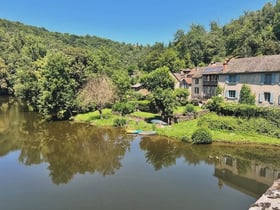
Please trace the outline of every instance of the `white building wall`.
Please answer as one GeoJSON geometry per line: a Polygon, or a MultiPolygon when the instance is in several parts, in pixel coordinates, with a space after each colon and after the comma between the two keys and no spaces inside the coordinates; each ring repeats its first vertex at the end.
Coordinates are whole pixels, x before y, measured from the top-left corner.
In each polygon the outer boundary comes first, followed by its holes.
{"type": "Polygon", "coordinates": [[[240,91],[243,84],[245,84],[251,88],[251,92],[256,96],[256,105],[269,106],[280,106],[280,72],[273,73],[274,75],[274,80],[273,84],[268,85],[264,84],[261,82],[262,78],[262,73],[254,73],[240,74],[236,74],[237,76],[237,82],[235,83],[231,83],[227,80],[229,79],[228,75],[220,75],[218,84],[222,89],[223,87],[223,96],[229,101],[238,101],[239,99],[240,91]],[[229,97],[229,91],[236,91],[236,97],[234,98],[229,97]],[[269,93],[271,98],[270,101],[266,101],[264,97],[264,93],[269,93]]]}

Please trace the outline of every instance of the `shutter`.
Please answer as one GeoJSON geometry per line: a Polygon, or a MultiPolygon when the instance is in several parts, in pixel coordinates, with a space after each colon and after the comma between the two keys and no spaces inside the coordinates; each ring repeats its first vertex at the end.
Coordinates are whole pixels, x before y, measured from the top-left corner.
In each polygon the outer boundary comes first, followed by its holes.
{"type": "Polygon", "coordinates": [[[259,102],[262,102],[263,100],[263,94],[261,93],[259,93],[259,102]]]}
{"type": "Polygon", "coordinates": [[[264,84],[264,74],[259,75],[261,76],[260,80],[260,84],[264,84]]]}
{"type": "Polygon", "coordinates": [[[280,94],[278,97],[278,105],[280,105],[280,94]]]}
{"type": "Polygon", "coordinates": [[[226,98],[229,98],[229,91],[227,89],[226,94],[226,98]]]}
{"type": "Polygon", "coordinates": [[[273,104],[274,102],[274,94],[272,93],[270,93],[270,103],[273,104]]]}
{"type": "Polygon", "coordinates": [[[275,83],[275,78],[276,76],[274,72],[272,75],[272,79],[271,84],[274,85],[275,83]]]}
{"type": "Polygon", "coordinates": [[[239,98],[239,94],[238,91],[235,91],[235,99],[238,99],[239,98]]]}

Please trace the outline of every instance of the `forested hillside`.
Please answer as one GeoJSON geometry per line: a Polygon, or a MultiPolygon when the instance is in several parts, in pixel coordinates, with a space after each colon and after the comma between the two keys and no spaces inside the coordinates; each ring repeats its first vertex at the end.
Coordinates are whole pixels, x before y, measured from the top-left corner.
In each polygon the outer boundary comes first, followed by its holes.
{"type": "Polygon", "coordinates": [[[21,23],[0,19],[0,93],[8,92],[23,99],[36,110],[50,114],[45,108],[51,104],[55,112],[66,110],[73,111],[77,106],[77,95],[87,80],[99,74],[105,75],[111,79],[117,90],[118,100],[124,100],[131,83],[136,83],[137,77],[131,78],[131,74],[142,75],[163,67],[167,67],[172,71],[178,71],[183,68],[206,65],[212,61],[221,61],[230,56],[243,57],[274,54],[280,54],[280,0],[274,4],[268,3],[259,11],[247,12],[242,16],[226,25],[222,26],[215,22],[211,22],[209,32],[204,26],[193,24],[187,32],[179,28],[174,36],[173,41],[167,44],[161,43],[145,46],[118,42],[93,36],[80,36],[51,32],[43,28],[28,26],[21,23]],[[51,103],[56,100],[59,102],[55,105],[51,103]]]}

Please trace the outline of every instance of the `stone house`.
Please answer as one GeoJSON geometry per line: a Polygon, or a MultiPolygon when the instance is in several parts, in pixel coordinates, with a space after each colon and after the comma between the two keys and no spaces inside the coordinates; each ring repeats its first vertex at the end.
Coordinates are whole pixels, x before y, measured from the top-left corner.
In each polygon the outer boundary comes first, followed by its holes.
{"type": "Polygon", "coordinates": [[[267,56],[263,56],[244,58],[233,59],[228,62],[224,64],[222,72],[218,75],[219,77],[218,85],[223,89],[223,96],[229,101],[238,101],[242,85],[245,84],[250,87],[251,91],[255,96],[257,105],[274,106],[280,106],[280,55],[269,55],[267,56]]]}
{"type": "Polygon", "coordinates": [[[192,90],[192,98],[202,99],[206,99],[210,98],[215,95],[217,86],[218,85],[219,75],[223,70],[223,66],[222,63],[213,63],[209,65],[210,66],[196,68],[192,78],[192,85],[193,83],[192,90]]]}
{"type": "Polygon", "coordinates": [[[179,72],[177,73],[170,72],[170,74],[173,79],[175,83],[174,89],[182,88],[184,89],[188,89],[191,96],[192,86],[192,77],[194,73],[194,70],[192,69],[183,69],[179,72]]]}

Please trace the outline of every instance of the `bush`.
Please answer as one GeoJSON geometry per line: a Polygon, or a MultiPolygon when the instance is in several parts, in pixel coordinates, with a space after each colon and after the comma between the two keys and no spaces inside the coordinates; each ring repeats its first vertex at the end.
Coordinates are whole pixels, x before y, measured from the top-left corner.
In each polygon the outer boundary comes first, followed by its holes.
{"type": "Polygon", "coordinates": [[[115,127],[124,127],[126,124],[126,119],[122,118],[118,118],[114,120],[113,125],[115,127]]]}
{"type": "Polygon", "coordinates": [[[195,131],[194,132],[191,137],[192,139],[192,143],[195,144],[211,144],[212,142],[212,136],[210,132],[207,128],[200,128],[195,131]]]}
{"type": "Polygon", "coordinates": [[[191,113],[195,111],[194,105],[190,104],[187,104],[185,108],[185,113],[191,113]]]}
{"type": "Polygon", "coordinates": [[[192,104],[195,106],[199,106],[199,100],[197,99],[192,99],[191,101],[191,105],[192,104]]]}
{"type": "Polygon", "coordinates": [[[149,112],[150,110],[150,105],[151,107],[150,102],[149,100],[143,100],[141,101],[137,101],[138,107],[137,107],[139,111],[145,112],[149,112]]]}
{"type": "Polygon", "coordinates": [[[123,116],[127,114],[133,113],[134,112],[136,108],[136,104],[133,102],[118,102],[120,103],[116,103],[113,107],[112,110],[117,112],[121,113],[122,117],[123,116]]]}

